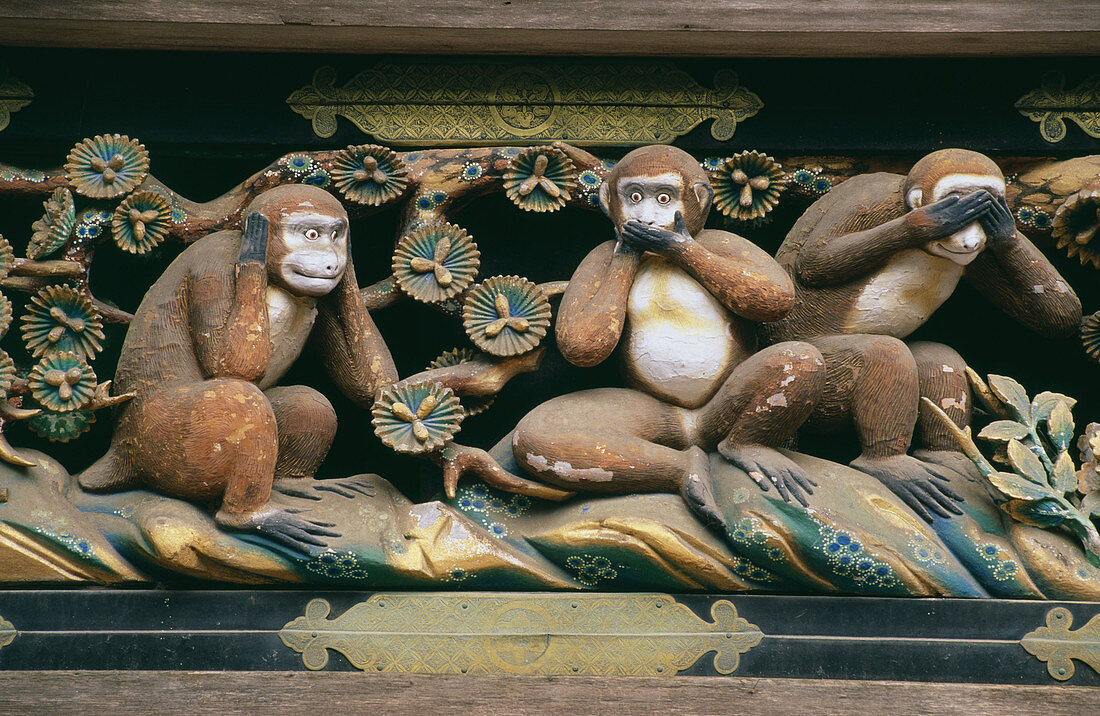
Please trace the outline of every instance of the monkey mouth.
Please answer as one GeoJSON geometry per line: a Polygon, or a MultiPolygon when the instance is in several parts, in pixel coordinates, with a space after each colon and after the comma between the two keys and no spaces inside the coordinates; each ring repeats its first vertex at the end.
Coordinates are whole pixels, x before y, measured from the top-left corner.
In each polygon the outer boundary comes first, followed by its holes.
{"type": "Polygon", "coordinates": [[[309,279],[318,280],[331,280],[336,278],[340,275],[339,271],[320,273],[315,273],[304,271],[300,269],[292,269],[292,273],[298,276],[309,279]]]}

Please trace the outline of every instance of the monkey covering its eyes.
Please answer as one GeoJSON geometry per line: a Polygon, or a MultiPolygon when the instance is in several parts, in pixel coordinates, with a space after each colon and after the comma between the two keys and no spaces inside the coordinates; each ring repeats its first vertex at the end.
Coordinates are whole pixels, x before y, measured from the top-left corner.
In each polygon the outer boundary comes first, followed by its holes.
{"type": "MultiPolygon", "coordinates": [[[[182,253],[147,293],[127,332],[115,378],[116,391],[137,393],[122,409],[109,452],[79,476],[80,485],[91,491],[115,491],[144,485],[166,495],[216,505],[215,521],[226,529],[256,531],[291,549],[306,552],[334,534],[325,524],[304,520],[268,504],[274,482],[312,476],[327,453],[336,431],[336,416],[327,398],[307,386],[275,386],[312,336],[336,385],[360,406],[370,407],[377,389],[398,377],[390,354],[361,300],[348,249],[348,217],[340,202],[320,188],[292,184],[260,194],[247,209],[244,231],[222,231],[202,238],[182,253]]],[[[370,489],[352,479],[316,487],[350,496],[370,489]]]]}
{"type": "Polygon", "coordinates": [[[825,429],[853,421],[863,452],[851,465],[881,480],[926,520],[960,513],[958,496],[944,484],[950,477],[930,461],[970,469],[951,435],[918,400],[923,395],[942,408],[960,427],[970,424],[971,398],[963,358],[941,343],[902,343],[951,295],[963,277],[1018,322],[1048,337],[1072,334],[1081,319],[1081,304],[1073,291],[1037,248],[1018,232],[1004,196],[1005,180],[998,166],[984,154],[948,148],[925,156],[905,176],[883,173],[858,176],[839,185],[811,206],[793,227],[776,256],[794,280],[798,295],[795,307],[783,320],[762,328],[772,341],[805,340],[815,345],[825,357],[829,377],[824,396],[806,425],[825,429]],[[919,430],[923,461],[907,455],[915,425],[919,430]]]}
{"type": "Polygon", "coordinates": [[[817,349],[805,342],[787,342],[757,352],[753,321],[775,321],[793,306],[793,285],[780,266],[761,249],[733,233],[703,229],[712,199],[712,189],[699,164],[689,154],[669,146],[650,146],[631,151],[617,164],[600,190],[601,204],[614,225],[616,239],[595,247],[574,273],[562,301],[556,326],[558,346],[568,360],[583,367],[599,364],[619,346],[630,389],[597,389],[560,396],[536,408],[520,422],[513,436],[513,456],[527,472],[564,489],[601,493],[676,492],[709,524],[723,522],[710,487],[708,451],[716,449],[766,490],[774,486],[783,497],[804,503],[814,484],[799,466],[775,449],[791,437],[815,405],[824,385],[824,363],[817,349]]]}

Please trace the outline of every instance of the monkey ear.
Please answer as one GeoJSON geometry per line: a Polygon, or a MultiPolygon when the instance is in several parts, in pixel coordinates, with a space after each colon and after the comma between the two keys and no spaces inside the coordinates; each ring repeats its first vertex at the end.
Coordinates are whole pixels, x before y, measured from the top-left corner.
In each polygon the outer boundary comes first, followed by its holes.
{"type": "Polygon", "coordinates": [[[700,207],[700,212],[704,219],[707,217],[714,197],[714,191],[712,185],[708,182],[699,181],[694,183],[693,188],[700,207]]]}
{"type": "Polygon", "coordinates": [[[600,186],[598,192],[598,198],[600,207],[605,215],[610,216],[610,190],[608,182],[605,180],[600,186]]]}
{"type": "Polygon", "coordinates": [[[909,209],[914,209],[919,208],[923,202],[923,190],[919,187],[913,187],[906,195],[906,203],[909,209]]]}

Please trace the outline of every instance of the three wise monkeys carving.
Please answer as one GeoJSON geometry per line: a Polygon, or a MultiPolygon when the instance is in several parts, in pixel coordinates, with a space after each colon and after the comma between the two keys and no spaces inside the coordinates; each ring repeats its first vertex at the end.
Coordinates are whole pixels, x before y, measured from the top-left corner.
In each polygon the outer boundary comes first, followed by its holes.
{"type": "MultiPolygon", "coordinates": [[[[955,149],[932,152],[906,174],[867,174],[844,181],[807,209],[773,257],[741,235],[704,228],[714,195],[706,174],[691,155],[667,145],[634,149],[615,165],[600,188],[600,203],[613,229],[579,264],[562,297],[556,320],[557,347],[568,361],[590,367],[618,354],[626,387],[587,390],[554,397],[523,416],[509,436],[514,462],[526,475],[512,474],[483,450],[451,444],[439,453],[449,493],[461,474],[471,471],[497,487],[560,500],[575,493],[674,492],[707,524],[721,525],[710,468],[713,452],[746,472],[762,488],[806,506],[816,482],[784,452],[798,432],[854,425],[862,453],[850,464],[883,482],[925,520],[961,512],[942,465],[969,465],[945,430],[919,406],[922,396],[941,406],[960,427],[969,424],[971,402],[963,358],[944,344],[905,341],[965,280],[1023,325],[1048,337],[1071,333],[1081,320],[1081,305],[1071,288],[1029,240],[1018,233],[1004,196],[1005,180],[995,163],[979,153],[955,149]]],[[[224,529],[257,531],[292,549],[307,551],[335,534],[331,526],[270,505],[272,489],[295,494],[326,489],[353,499],[371,488],[354,479],[302,482],[316,471],[336,434],[337,418],[326,397],[311,388],[277,383],[311,340],[338,388],[364,409],[398,377],[390,352],[363,303],[348,249],[348,217],[339,201],[321,188],[293,184],[264,192],[246,209],[243,229],[210,234],[184,251],[147,293],[128,331],[115,379],[116,390],[136,394],[122,409],[109,452],[79,477],[85,490],[112,491],[138,486],[210,505],[224,529]]],[[[517,373],[537,368],[537,357],[485,358],[416,376],[442,382],[461,395],[492,395],[517,373]]]]}

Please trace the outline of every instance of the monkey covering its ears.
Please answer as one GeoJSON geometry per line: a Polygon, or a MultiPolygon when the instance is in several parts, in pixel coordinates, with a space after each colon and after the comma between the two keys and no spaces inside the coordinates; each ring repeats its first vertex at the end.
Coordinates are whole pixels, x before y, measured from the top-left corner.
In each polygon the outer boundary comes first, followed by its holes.
{"type": "Polygon", "coordinates": [[[1005,180],[998,166],[986,156],[955,148],[929,154],[914,165],[908,176],[883,173],[862,175],[842,183],[811,206],[793,227],[776,255],[793,279],[798,294],[794,309],[782,320],[762,328],[771,341],[805,340],[816,346],[825,357],[830,381],[807,426],[826,429],[853,420],[863,452],[851,465],[881,480],[926,519],[960,514],[959,497],[943,483],[950,478],[934,464],[906,455],[916,425],[927,456],[969,472],[970,465],[944,427],[919,402],[921,396],[929,398],[962,427],[970,424],[971,398],[963,359],[945,344],[902,342],[950,296],[963,277],[1018,322],[1046,336],[1064,336],[1076,331],[1082,307],[1075,293],[1036,247],[1018,232],[1004,196],[1005,180]]]}
{"type": "MultiPolygon", "coordinates": [[[[79,476],[81,486],[90,491],[115,491],[144,485],[165,495],[214,504],[216,523],[227,529],[256,531],[293,550],[305,552],[335,534],[323,524],[301,519],[268,504],[274,482],[312,476],[326,455],[336,431],[336,415],[326,397],[306,386],[275,386],[312,336],[335,383],[360,406],[370,407],[377,389],[398,377],[390,353],[362,303],[348,249],[348,217],[340,202],[322,189],[305,185],[288,185],[265,191],[248,206],[244,231],[220,231],[195,242],[172,263],[145,296],[126,335],[115,379],[116,391],[137,393],[134,400],[122,407],[109,452],[79,476]]],[[[370,489],[352,479],[316,487],[350,496],[370,489]]]]}
{"type": "Polygon", "coordinates": [[[716,449],[766,490],[773,485],[785,500],[793,497],[804,504],[815,483],[796,464],[775,449],[792,435],[814,407],[824,386],[824,363],[818,350],[805,342],[787,342],[757,352],[753,321],[777,321],[793,306],[793,285],[776,261],[747,240],[728,232],[703,229],[713,195],[706,175],[691,155],[670,146],[648,146],[630,152],[615,167],[600,190],[601,203],[613,224],[616,238],[594,248],[576,270],[563,297],[556,327],[559,350],[574,364],[588,367],[604,361],[619,345],[629,389],[597,389],[560,396],[536,408],[520,421],[513,439],[514,458],[527,472],[563,489],[604,493],[677,492],[707,523],[723,523],[711,491],[707,451],[716,449]]]}

